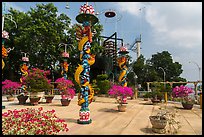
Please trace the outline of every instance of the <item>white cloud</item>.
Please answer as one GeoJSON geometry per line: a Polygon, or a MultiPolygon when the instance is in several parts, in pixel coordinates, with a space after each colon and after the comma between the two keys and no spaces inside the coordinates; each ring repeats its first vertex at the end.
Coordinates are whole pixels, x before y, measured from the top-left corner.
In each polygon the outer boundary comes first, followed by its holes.
{"type": "Polygon", "coordinates": [[[137,15],[138,17],[139,13],[139,10],[142,6],[142,4],[138,2],[118,2],[114,4],[118,5],[120,8],[119,7],[121,13],[122,12],[127,12],[133,15],[137,15]]]}
{"type": "MultiPolygon", "coordinates": [[[[144,13],[145,11],[145,18],[148,23],[149,23],[153,30],[154,40],[156,42],[160,42],[156,44],[167,45],[163,43],[166,43],[167,41],[171,41],[172,46],[178,46],[182,47],[191,48],[196,45],[199,45],[202,38],[202,3],[200,2],[191,2],[193,3],[187,2],[163,2],[157,3],[159,2],[154,2],[150,4],[152,5],[145,6],[144,13]]],[[[140,2],[118,2],[116,4],[120,10],[120,12],[128,12],[130,15],[139,16],[140,11],[138,10],[143,7],[144,7],[145,4],[140,2]]]]}
{"type": "MultiPolygon", "coordinates": [[[[193,61],[197,62],[202,67],[202,3],[200,2],[157,2],[152,2],[151,5],[145,5],[144,16],[146,22],[143,22],[143,27],[147,27],[144,25],[149,25],[148,28],[145,33],[149,35],[148,39],[144,42],[152,46],[146,45],[142,45],[149,48],[143,50],[145,55],[149,50],[149,54],[154,54],[155,51],[161,52],[160,51],[168,50],[172,55],[175,61],[179,62],[182,66],[184,71],[181,75],[183,77],[188,79],[186,80],[196,80],[198,79],[196,67],[195,64],[189,64],[188,61],[193,61]]],[[[145,4],[141,3],[136,3],[129,2],[125,3],[116,3],[118,9],[126,14],[126,16],[131,16],[132,21],[137,21],[139,16],[137,9],[141,8],[145,4]]]]}
{"type": "Polygon", "coordinates": [[[197,46],[201,43],[202,37],[202,22],[201,20],[202,14],[200,6],[202,6],[201,3],[184,3],[180,2],[182,3],[157,3],[157,5],[151,7],[146,9],[146,19],[152,27],[154,31],[155,39],[156,41],[160,40],[161,43],[166,43],[166,41],[171,42],[172,46],[176,46],[190,48],[197,46]],[[162,36],[164,41],[162,41],[161,42],[162,36]]]}

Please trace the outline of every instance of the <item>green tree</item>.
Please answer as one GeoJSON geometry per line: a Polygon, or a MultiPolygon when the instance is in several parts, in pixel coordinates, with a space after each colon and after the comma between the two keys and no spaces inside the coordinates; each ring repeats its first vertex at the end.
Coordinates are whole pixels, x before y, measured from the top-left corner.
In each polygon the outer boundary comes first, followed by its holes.
{"type": "Polygon", "coordinates": [[[36,4],[36,8],[32,8],[26,13],[18,11],[12,8],[9,11],[13,18],[16,22],[19,28],[12,27],[11,22],[5,22],[5,30],[11,33],[10,37],[11,39],[8,45],[15,47],[15,51],[11,55],[9,59],[9,63],[13,66],[15,70],[19,70],[19,66],[21,62],[21,51],[25,52],[29,54],[30,66],[33,67],[37,67],[43,69],[51,69],[51,62],[55,63],[58,59],[60,53],[60,49],[58,47],[58,43],[65,41],[68,37],[67,32],[69,31],[70,19],[67,15],[63,14],[57,15],[58,9],[51,3],[46,4],[36,4]]]}
{"type": "MultiPolygon", "coordinates": [[[[8,14],[12,15],[18,26],[16,29],[12,21],[5,20],[5,25],[4,29],[10,33],[10,40],[5,43],[6,47],[15,47],[15,49],[10,53],[8,57],[5,61],[6,65],[4,71],[4,79],[11,77],[14,79],[19,79],[21,76],[19,67],[22,62],[21,59],[22,55],[21,52],[26,52],[29,56],[30,69],[32,67],[37,67],[41,69],[50,69],[55,72],[55,76],[59,77],[60,71],[60,62],[62,62],[61,52],[65,49],[63,48],[59,48],[58,44],[63,43],[68,44],[68,51],[71,58],[68,58],[69,68],[68,77],[73,77],[76,67],[80,64],[78,46],[78,42],[75,35],[76,31],[76,23],[71,27],[70,19],[67,15],[63,13],[59,15],[57,14],[58,12],[57,8],[51,3],[46,4],[37,4],[35,8],[31,8],[28,12],[21,12],[10,7],[8,14]],[[59,67],[53,67],[57,65],[59,67]]],[[[93,37],[93,43],[92,45],[93,49],[93,53],[97,54],[97,53],[101,52],[100,44],[96,42],[103,28],[103,26],[98,23],[92,27],[92,30],[95,30],[96,34],[93,37]]]]}
{"type": "Polygon", "coordinates": [[[153,54],[151,59],[145,60],[144,56],[142,55],[134,62],[133,66],[133,70],[136,74],[138,76],[137,83],[139,83],[141,84],[143,88],[147,89],[147,85],[146,82],[159,81],[163,81],[164,79],[164,75],[163,71],[158,67],[162,67],[166,73],[165,78],[166,81],[186,81],[186,79],[180,77],[180,75],[182,72],[182,65],[177,62],[173,62],[173,60],[171,54],[167,51],[163,51],[163,52],[155,54],[153,54]]]}
{"type": "Polygon", "coordinates": [[[183,72],[182,67],[182,65],[177,62],[173,62],[173,60],[171,54],[167,51],[163,51],[163,52],[155,54],[153,54],[151,59],[150,60],[150,64],[153,68],[154,69],[155,69],[158,74],[158,75],[162,80],[164,76],[163,70],[158,67],[162,67],[164,70],[166,74],[165,76],[165,80],[168,81],[172,81],[178,77],[179,77],[182,72],[183,72]]]}

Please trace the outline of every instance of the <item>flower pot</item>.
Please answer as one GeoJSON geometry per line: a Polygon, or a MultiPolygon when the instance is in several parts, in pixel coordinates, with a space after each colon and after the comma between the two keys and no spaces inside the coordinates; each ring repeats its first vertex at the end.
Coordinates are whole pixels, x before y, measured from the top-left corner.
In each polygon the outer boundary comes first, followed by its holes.
{"type": "Polygon", "coordinates": [[[43,92],[31,92],[30,95],[30,97],[37,97],[35,96],[40,97],[40,100],[39,101],[41,102],[43,98],[43,96],[46,94],[43,92]]]}
{"type": "Polygon", "coordinates": [[[118,108],[119,112],[125,112],[126,110],[126,106],[124,105],[118,105],[118,108]]]}
{"type": "Polygon", "coordinates": [[[42,97],[31,97],[29,98],[30,100],[31,105],[38,105],[38,103],[41,98],[42,97]]]}
{"type": "Polygon", "coordinates": [[[61,99],[61,102],[62,106],[68,106],[69,105],[71,100],[65,99],[61,99]]]}
{"type": "Polygon", "coordinates": [[[46,102],[47,103],[52,103],[52,101],[54,97],[55,96],[45,96],[46,102]]]}
{"type": "Polygon", "coordinates": [[[17,96],[17,98],[19,102],[20,105],[26,104],[26,100],[28,99],[28,96],[20,95],[21,96],[17,96]]]}
{"type": "Polygon", "coordinates": [[[158,99],[151,99],[152,103],[159,103],[162,102],[158,99]]]}
{"type": "Polygon", "coordinates": [[[153,132],[162,134],[166,132],[166,129],[165,128],[167,124],[167,119],[165,117],[161,116],[149,116],[151,124],[152,124],[152,130],[153,132]]]}
{"type": "Polygon", "coordinates": [[[148,101],[148,98],[144,98],[144,101],[148,101]]]}
{"type": "Polygon", "coordinates": [[[14,101],[15,97],[14,99],[14,96],[7,96],[7,100],[10,101],[14,101]]]}
{"type": "Polygon", "coordinates": [[[182,102],[182,105],[184,109],[192,110],[190,109],[192,109],[194,104],[191,104],[182,102]]]}

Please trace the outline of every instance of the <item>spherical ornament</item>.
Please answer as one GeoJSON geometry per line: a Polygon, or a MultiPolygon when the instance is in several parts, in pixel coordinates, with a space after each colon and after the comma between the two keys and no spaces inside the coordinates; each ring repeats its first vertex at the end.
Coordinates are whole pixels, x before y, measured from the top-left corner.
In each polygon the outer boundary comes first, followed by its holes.
{"type": "Polygon", "coordinates": [[[125,54],[130,53],[126,50],[128,49],[124,46],[121,46],[119,52],[117,53],[121,54],[125,54]]]}
{"type": "Polygon", "coordinates": [[[2,31],[2,38],[9,39],[9,33],[5,31],[2,31]]]}
{"type": "Polygon", "coordinates": [[[65,52],[63,52],[62,55],[62,57],[66,57],[69,58],[69,53],[65,52]]]}
{"type": "Polygon", "coordinates": [[[28,62],[29,60],[29,58],[27,57],[22,57],[22,61],[24,61],[28,62]]]}

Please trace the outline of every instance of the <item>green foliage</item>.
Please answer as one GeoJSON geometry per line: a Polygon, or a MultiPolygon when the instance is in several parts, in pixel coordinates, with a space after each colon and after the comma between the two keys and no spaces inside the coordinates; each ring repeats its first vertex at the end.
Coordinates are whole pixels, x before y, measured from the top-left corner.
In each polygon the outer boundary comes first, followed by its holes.
{"type": "Polygon", "coordinates": [[[109,77],[108,76],[107,74],[100,74],[102,75],[97,75],[97,81],[100,81],[105,80],[109,77]]]}
{"type": "MultiPolygon", "coordinates": [[[[6,41],[5,46],[8,47],[15,47],[15,49],[9,53],[8,57],[5,61],[6,65],[4,69],[4,74],[3,79],[7,79],[12,76],[11,80],[18,79],[22,76],[19,72],[19,66],[22,62],[21,59],[22,55],[21,52],[25,52],[29,54],[29,60],[30,68],[36,67],[42,69],[53,69],[55,73],[60,73],[60,64],[61,63],[57,64],[58,61],[62,61],[61,52],[64,48],[63,47],[59,48],[59,43],[64,43],[69,44],[67,51],[68,50],[70,57],[68,60],[69,66],[69,71],[68,75],[73,78],[74,72],[80,61],[79,59],[78,42],[76,39],[76,23],[71,27],[71,20],[66,14],[62,13],[58,16],[58,10],[53,3],[49,3],[45,4],[37,4],[36,7],[32,8],[27,12],[23,12],[10,8],[8,14],[10,14],[16,22],[18,27],[16,29],[14,23],[8,20],[5,20],[4,30],[8,31],[10,36],[10,40],[6,41]]],[[[97,55],[99,53],[103,50],[101,46],[97,42],[103,28],[104,27],[98,23],[92,27],[92,31],[95,30],[95,35],[93,35],[92,49],[93,53],[97,55]]]]}
{"type": "Polygon", "coordinates": [[[23,82],[22,83],[26,85],[28,87],[28,91],[31,92],[42,92],[46,90],[47,91],[48,89],[48,91],[52,89],[53,89],[53,85],[51,84],[47,78],[47,75],[49,75],[49,71],[44,71],[37,68],[33,68],[26,77],[23,77],[22,80],[23,82]]]}
{"type": "Polygon", "coordinates": [[[163,51],[163,52],[155,54],[153,54],[151,59],[150,60],[152,67],[157,71],[158,75],[161,79],[163,79],[163,75],[164,75],[162,70],[158,68],[161,67],[165,70],[166,75],[165,78],[166,76],[166,81],[171,81],[175,78],[179,76],[183,71],[182,69],[182,65],[177,62],[173,62],[173,60],[171,54],[167,51],[163,51]]]}
{"type": "Polygon", "coordinates": [[[145,98],[150,98],[150,92],[146,92],[143,96],[145,98]]]}
{"type": "Polygon", "coordinates": [[[186,79],[179,77],[183,70],[182,69],[182,65],[177,62],[173,62],[173,60],[171,54],[167,51],[162,51],[164,52],[153,54],[152,57],[149,59],[145,60],[144,56],[142,55],[132,64],[133,68],[133,70],[136,74],[138,76],[137,83],[141,83],[142,87],[146,88],[147,85],[146,82],[157,81],[163,81],[164,79],[164,75],[163,71],[158,67],[162,67],[165,71],[166,75],[165,76],[165,80],[168,81],[178,81],[176,80],[182,81],[186,81],[186,79]]]}
{"type": "Polygon", "coordinates": [[[100,74],[102,75],[97,75],[97,80],[96,78],[97,82],[97,86],[100,90],[100,94],[107,94],[108,91],[111,87],[110,81],[108,79],[107,81],[108,75],[106,74],[100,74]]]}
{"type": "Polygon", "coordinates": [[[161,100],[163,97],[164,96],[163,93],[162,93],[159,91],[151,91],[153,92],[149,92],[149,97],[155,99],[156,98],[161,100]]]}
{"type": "Polygon", "coordinates": [[[99,87],[98,89],[97,81],[95,80],[93,80],[92,87],[94,90],[94,95],[97,95],[99,93],[100,89],[99,87]]]}
{"type": "Polygon", "coordinates": [[[97,81],[97,84],[100,90],[100,94],[107,94],[109,89],[111,88],[110,81],[108,80],[104,80],[100,81],[97,81]]]}

